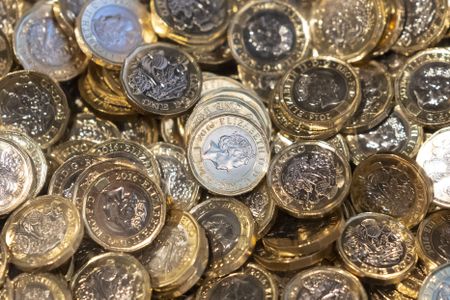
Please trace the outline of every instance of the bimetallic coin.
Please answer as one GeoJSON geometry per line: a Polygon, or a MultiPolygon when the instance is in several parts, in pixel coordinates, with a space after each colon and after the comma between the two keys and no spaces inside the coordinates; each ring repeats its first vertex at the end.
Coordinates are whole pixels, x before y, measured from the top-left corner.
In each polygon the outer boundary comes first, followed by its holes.
{"type": "Polygon", "coordinates": [[[375,154],[362,161],[357,167],[354,172],[351,187],[351,198],[353,206],[358,213],[363,212],[375,212],[389,215],[404,223],[406,227],[411,228],[417,225],[426,215],[433,198],[432,184],[421,167],[416,164],[413,160],[403,155],[391,154],[375,154]]]}
{"type": "Polygon", "coordinates": [[[81,10],[84,3],[88,1],[84,0],[60,0],[53,3],[53,12],[59,26],[62,30],[68,34],[71,33],[73,34],[77,16],[78,16],[81,10]]]}
{"type": "Polygon", "coordinates": [[[66,128],[69,118],[69,110],[66,97],[60,86],[47,75],[33,71],[19,71],[8,74],[0,80],[0,124],[14,126],[23,130],[32,138],[40,144],[43,149],[44,149],[55,143],[60,139],[66,128]]]}
{"type": "Polygon", "coordinates": [[[262,72],[266,75],[271,74],[275,74],[280,75],[294,64],[305,57],[309,49],[309,28],[307,22],[296,8],[284,2],[278,1],[259,1],[250,3],[245,6],[235,15],[230,23],[228,35],[228,42],[233,56],[237,62],[253,72],[262,72]]]}
{"type": "Polygon", "coordinates": [[[136,251],[150,244],[160,232],[164,224],[166,211],[166,204],[164,196],[158,185],[153,182],[145,173],[135,169],[118,167],[102,173],[92,181],[83,199],[82,215],[88,233],[91,238],[103,247],[109,250],[116,251],[131,252],[136,251]]]}
{"type": "Polygon", "coordinates": [[[71,158],[82,154],[86,154],[95,144],[94,142],[85,140],[70,140],[59,144],[49,149],[50,157],[55,160],[55,162],[59,165],[63,164],[66,161],[71,158]]]}
{"type": "Polygon", "coordinates": [[[450,66],[450,51],[445,48],[436,48],[423,51],[410,58],[406,63],[396,82],[395,91],[398,103],[409,119],[422,125],[431,127],[442,126],[450,123],[450,98],[449,94],[450,88],[450,84],[448,70],[450,66]]]}
{"type": "Polygon", "coordinates": [[[181,147],[185,147],[185,138],[183,134],[182,134],[180,130],[180,126],[178,126],[178,122],[177,118],[169,118],[167,117],[160,120],[160,130],[161,136],[164,142],[180,146],[181,147]]]}
{"type": "Polygon", "coordinates": [[[255,235],[254,221],[250,211],[243,203],[231,198],[211,198],[194,207],[191,211],[192,215],[196,218],[199,223],[205,230],[209,243],[210,258],[208,267],[205,273],[206,277],[220,277],[228,274],[236,270],[243,265],[250,255],[256,242],[255,235]]]}
{"type": "Polygon", "coordinates": [[[419,292],[418,299],[437,300],[448,298],[450,294],[449,290],[450,288],[450,264],[445,264],[436,269],[427,276],[424,281],[421,287],[419,292]]]}
{"type": "Polygon", "coordinates": [[[367,300],[368,298],[365,289],[357,277],[341,269],[333,267],[317,267],[298,274],[287,283],[283,295],[283,300],[292,300],[301,299],[318,300],[331,298],[334,299],[359,300],[367,300]]]}
{"type": "Polygon", "coordinates": [[[66,199],[58,196],[42,196],[31,200],[28,204],[23,206],[14,212],[8,219],[3,229],[2,234],[11,255],[11,262],[19,268],[28,271],[38,269],[49,270],[54,269],[60,266],[65,262],[74,254],[80,243],[83,236],[83,227],[80,215],[75,205],[66,199]]]}
{"type": "Polygon", "coordinates": [[[0,78],[6,75],[10,70],[13,64],[13,52],[8,39],[6,35],[0,30],[0,78]]]}
{"type": "Polygon", "coordinates": [[[192,108],[198,100],[200,95],[202,84],[202,75],[201,70],[192,56],[178,47],[163,43],[155,43],[157,44],[145,45],[140,46],[131,52],[125,60],[121,73],[121,78],[122,84],[128,96],[128,100],[133,107],[138,111],[142,113],[149,113],[159,115],[178,115],[192,108]]]}
{"type": "Polygon", "coordinates": [[[270,150],[267,138],[258,126],[246,118],[236,115],[229,114],[208,119],[201,123],[192,134],[188,147],[188,159],[192,172],[199,183],[212,192],[218,194],[230,196],[242,194],[252,190],[264,177],[267,171],[270,158],[270,150]]]}
{"type": "Polygon", "coordinates": [[[21,14],[21,1],[17,0],[1,0],[0,11],[0,31],[4,32],[7,36],[11,36],[14,32],[14,27],[21,14]]]}
{"type": "Polygon", "coordinates": [[[158,129],[158,125],[154,118],[148,119],[141,117],[137,117],[135,118],[131,118],[117,123],[123,139],[129,140],[143,144],[148,146],[158,141],[159,134],[158,129]]]}
{"type": "Polygon", "coordinates": [[[202,83],[201,96],[202,96],[208,92],[211,91],[226,87],[231,88],[243,88],[243,85],[239,82],[229,77],[213,75],[214,76],[205,76],[205,72],[203,72],[203,79],[202,83]]]}
{"type": "Polygon", "coordinates": [[[143,43],[151,43],[156,41],[156,36],[153,31],[150,24],[150,15],[143,5],[135,0],[93,0],[84,5],[78,17],[75,32],[77,41],[84,53],[98,64],[113,69],[119,69],[128,54],[139,45],[143,43]]]}
{"type": "Polygon", "coordinates": [[[71,282],[71,287],[74,299],[79,300],[110,299],[125,299],[142,300],[151,299],[152,291],[149,274],[136,258],[128,254],[112,253],[106,253],[94,257],[87,262],[75,275],[71,282]]]}
{"type": "Polygon", "coordinates": [[[417,299],[418,297],[419,291],[428,272],[425,266],[420,262],[418,262],[413,270],[409,274],[405,279],[395,285],[396,290],[405,296],[409,297],[413,299],[417,299]]]}
{"type": "Polygon", "coordinates": [[[267,177],[267,183],[271,190],[271,194],[279,207],[296,217],[301,218],[314,218],[321,217],[330,213],[341,205],[348,193],[350,188],[351,172],[349,163],[332,147],[328,144],[323,142],[300,142],[294,144],[280,152],[272,161],[267,177]]]}
{"type": "Polygon", "coordinates": [[[68,286],[61,278],[49,273],[35,273],[31,274],[23,273],[13,279],[11,283],[13,290],[12,294],[13,294],[12,299],[32,299],[49,300],[53,299],[64,300],[71,300],[72,298],[71,292],[68,286]]]}
{"type": "Polygon", "coordinates": [[[377,213],[363,213],[349,219],[346,224],[344,230],[337,243],[337,248],[340,256],[346,268],[357,276],[364,278],[368,278],[382,285],[396,283],[404,279],[415,266],[417,259],[416,249],[413,234],[400,222],[389,216],[377,213]]]}
{"type": "Polygon", "coordinates": [[[91,113],[81,113],[76,115],[69,133],[69,140],[86,140],[91,141],[95,143],[99,143],[104,142],[110,139],[121,138],[121,133],[115,124],[110,121],[100,118],[91,113]]]}
{"type": "Polygon", "coordinates": [[[320,55],[332,55],[350,62],[362,60],[366,56],[377,46],[383,34],[386,24],[385,5],[383,0],[348,0],[344,1],[324,0],[319,0],[313,12],[311,23],[311,33],[314,44],[320,55]]]}

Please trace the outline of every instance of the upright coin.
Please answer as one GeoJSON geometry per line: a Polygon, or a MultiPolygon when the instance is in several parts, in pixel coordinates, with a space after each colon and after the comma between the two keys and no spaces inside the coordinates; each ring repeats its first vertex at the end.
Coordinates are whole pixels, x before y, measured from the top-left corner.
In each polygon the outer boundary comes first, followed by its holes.
{"type": "Polygon", "coordinates": [[[124,63],[121,74],[121,78],[122,84],[128,96],[129,102],[139,111],[143,113],[149,113],[159,115],[178,115],[192,108],[199,99],[202,85],[202,72],[192,56],[178,47],[163,43],[139,46],[128,55],[124,63]]]}
{"type": "Polygon", "coordinates": [[[8,74],[0,80],[0,124],[5,125],[10,125],[21,128],[32,138],[40,144],[42,148],[46,148],[55,143],[60,139],[66,128],[69,118],[69,110],[66,97],[60,86],[47,75],[33,71],[19,71],[8,74]]]}
{"type": "Polygon", "coordinates": [[[13,64],[13,52],[8,39],[6,35],[0,30],[0,78],[6,75],[10,70],[13,64]]]}
{"type": "Polygon", "coordinates": [[[449,296],[450,280],[450,264],[446,264],[436,269],[426,277],[420,289],[418,299],[422,299],[437,300],[444,299],[449,296]]]}
{"type": "Polygon", "coordinates": [[[345,267],[358,276],[371,279],[382,284],[389,284],[399,282],[406,277],[413,268],[417,260],[414,237],[412,233],[400,222],[386,215],[375,213],[364,213],[355,216],[348,220],[345,226],[344,231],[337,243],[338,251],[345,267]]]}
{"type": "Polygon", "coordinates": [[[13,299],[27,299],[31,298],[44,300],[44,299],[72,300],[72,296],[69,288],[65,282],[61,278],[49,273],[35,273],[31,274],[23,273],[13,279],[11,283],[13,289],[13,299]]]}

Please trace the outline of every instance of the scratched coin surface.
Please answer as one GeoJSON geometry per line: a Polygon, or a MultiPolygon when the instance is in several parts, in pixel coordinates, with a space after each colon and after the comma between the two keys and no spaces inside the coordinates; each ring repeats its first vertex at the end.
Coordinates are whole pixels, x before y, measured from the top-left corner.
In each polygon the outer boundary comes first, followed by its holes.
{"type": "Polygon", "coordinates": [[[11,283],[13,290],[13,299],[32,299],[51,300],[55,299],[62,300],[71,300],[72,296],[69,288],[65,282],[55,275],[48,273],[35,273],[31,274],[23,273],[13,279],[11,283]]]}
{"type": "Polygon", "coordinates": [[[121,74],[121,78],[122,84],[128,96],[128,100],[139,112],[161,115],[177,115],[186,111],[193,107],[198,100],[200,95],[202,83],[202,74],[200,69],[194,58],[189,54],[180,48],[166,43],[155,43],[157,44],[144,45],[140,46],[132,51],[125,60],[121,74]]]}
{"type": "Polygon", "coordinates": [[[10,70],[12,66],[13,62],[13,52],[8,39],[6,35],[0,30],[0,77],[1,77],[7,74],[10,70]]]}
{"type": "Polygon", "coordinates": [[[418,299],[423,299],[438,300],[448,298],[449,294],[450,282],[450,264],[444,264],[429,274],[425,279],[421,287],[419,292],[418,299]]]}
{"type": "Polygon", "coordinates": [[[414,237],[412,233],[400,222],[389,216],[377,213],[363,213],[349,219],[346,224],[344,230],[337,243],[337,248],[345,267],[357,276],[368,278],[384,284],[389,283],[396,283],[404,279],[413,268],[417,260],[417,256],[414,237]]]}

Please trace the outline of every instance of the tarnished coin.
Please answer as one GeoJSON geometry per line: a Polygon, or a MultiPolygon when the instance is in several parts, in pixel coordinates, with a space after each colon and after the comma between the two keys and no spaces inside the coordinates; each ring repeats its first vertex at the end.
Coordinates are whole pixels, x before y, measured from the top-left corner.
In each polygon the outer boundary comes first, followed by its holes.
{"type": "Polygon", "coordinates": [[[440,41],[447,31],[449,27],[449,15],[448,4],[446,0],[432,0],[428,1],[412,0],[406,0],[404,2],[406,13],[405,23],[401,35],[392,49],[403,54],[408,55],[423,49],[440,41]]]}
{"type": "Polygon", "coordinates": [[[160,232],[164,224],[166,212],[166,204],[164,196],[158,185],[153,182],[145,173],[135,169],[118,167],[102,173],[92,181],[83,199],[82,215],[88,233],[91,238],[105,248],[114,251],[132,252],[143,248],[151,243],[160,232]]]}
{"type": "Polygon", "coordinates": [[[199,185],[195,180],[190,170],[185,151],[183,148],[167,143],[156,143],[149,149],[156,159],[160,168],[162,188],[169,203],[172,203],[173,208],[189,211],[197,202],[199,197],[199,185]]]}
{"type": "Polygon", "coordinates": [[[436,269],[426,277],[421,287],[419,292],[418,299],[437,300],[444,299],[448,298],[449,294],[450,283],[450,264],[446,264],[436,269]]]}
{"type": "Polygon", "coordinates": [[[0,190],[0,215],[5,215],[11,212],[24,202],[29,197],[35,193],[35,178],[36,174],[30,156],[18,145],[13,142],[3,138],[0,138],[0,167],[1,177],[0,184],[2,187],[0,190]]]}
{"type": "Polygon", "coordinates": [[[286,286],[283,295],[283,300],[307,299],[312,300],[318,300],[331,298],[334,299],[359,300],[367,300],[368,298],[365,289],[357,277],[341,269],[333,267],[317,267],[312,269],[304,271],[298,274],[289,281],[286,286]]]}
{"type": "Polygon", "coordinates": [[[54,15],[57,21],[59,26],[62,30],[68,34],[71,33],[73,34],[77,16],[78,16],[81,10],[84,3],[88,1],[84,0],[57,0],[53,5],[53,9],[54,15]]]}
{"type": "Polygon", "coordinates": [[[129,140],[143,144],[148,146],[158,141],[159,134],[158,129],[158,125],[154,119],[147,119],[143,117],[138,117],[134,118],[130,118],[121,122],[117,124],[122,135],[123,139],[129,140]]]}
{"type": "Polygon", "coordinates": [[[149,45],[143,45],[137,48],[130,53],[125,60],[121,73],[121,78],[122,84],[128,96],[129,103],[138,111],[142,113],[149,113],[159,115],[178,115],[192,108],[198,100],[200,95],[202,83],[202,74],[200,69],[193,57],[179,47],[164,43],[158,43],[149,45]]]}
{"type": "Polygon", "coordinates": [[[98,64],[113,69],[119,69],[128,54],[139,45],[143,43],[151,43],[156,41],[156,36],[153,31],[150,24],[150,14],[144,6],[136,0],[93,0],[84,5],[78,17],[75,32],[77,41],[84,53],[98,64]]]}
{"type": "Polygon", "coordinates": [[[10,70],[13,64],[13,52],[8,39],[6,35],[0,30],[0,77],[2,77],[7,74],[10,70]]]}
{"type": "Polygon", "coordinates": [[[294,144],[280,152],[272,161],[267,177],[267,183],[276,202],[279,206],[293,216],[301,218],[312,218],[324,216],[339,207],[346,197],[350,189],[351,173],[350,166],[347,160],[342,157],[335,149],[328,144],[323,142],[300,142],[294,144]]]}
{"type": "Polygon", "coordinates": [[[246,68],[254,72],[263,72],[265,75],[270,74],[275,74],[280,75],[294,64],[305,57],[308,52],[310,39],[309,34],[309,28],[307,22],[296,8],[282,1],[258,1],[246,5],[235,15],[230,23],[228,35],[228,42],[233,56],[237,62],[246,68]]]}
{"type": "Polygon", "coordinates": [[[254,220],[249,209],[243,203],[231,198],[212,198],[194,207],[191,212],[205,230],[209,243],[210,258],[208,267],[205,273],[206,277],[218,277],[226,275],[236,270],[243,265],[251,254],[256,241],[255,236],[254,220]]]}
{"type": "Polygon", "coordinates": [[[149,274],[136,258],[128,254],[112,253],[106,253],[94,257],[87,262],[75,275],[71,282],[71,287],[74,299],[77,300],[117,299],[125,299],[142,300],[151,299],[152,291],[149,274]]]}
{"type": "Polygon", "coordinates": [[[21,128],[32,138],[40,144],[42,148],[46,148],[55,143],[60,139],[66,128],[69,118],[69,110],[66,97],[60,86],[47,75],[33,71],[18,71],[9,74],[0,80],[0,124],[5,125],[10,125],[21,128]]]}
{"type": "Polygon", "coordinates": [[[183,290],[178,290],[170,297],[176,297],[180,296],[190,289],[200,278],[208,263],[208,243],[204,230],[196,221],[191,214],[176,209],[170,211],[164,227],[153,244],[136,254],[139,260],[149,272],[154,290],[159,294],[168,297],[167,291],[173,287],[182,285],[189,277],[190,280],[189,285],[185,286],[183,290]],[[192,276],[196,276],[196,280],[192,280],[192,276]]]}
{"type": "Polygon", "coordinates": [[[48,300],[52,299],[65,300],[71,300],[72,298],[71,292],[68,286],[61,278],[49,273],[35,273],[31,274],[27,273],[22,273],[13,279],[11,283],[13,298],[11,299],[33,299],[48,300]]]}
{"type": "Polygon", "coordinates": [[[385,5],[383,0],[347,0],[343,1],[325,0],[321,0],[316,3],[311,20],[311,31],[314,44],[320,55],[332,55],[351,62],[359,61],[371,52],[376,47],[382,36],[386,24],[385,5]]]}
{"type": "Polygon", "coordinates": [[[42,196],[31,200],[28,204],[23,206],[14,212],[8,219],[3,229],[2,234],[11,255],[11,262],[19,268],[23,270],[33,270],[38,269],[49,270],[59,267],[73,255],[81,242],[83,235],[83,227],[80,215],[75,205],[66,199],[58,196],[42,196]]]}
{"type": "Polygon", "coordinates": [[[350,151],[352,162],[356,165],[371,155],[376,153],[389,152],[403,154],[410,157],[415,157],[424,139],[424,132],[422,127],[414,123],[409,122],[402,110],[397,106],[387,119],[374,128],[367,132],[346,136],[347,143],[350,151]]]}
{"type": "Polygon", "coordinates": [[[266,137],[259,127],[249,120],[243,117],[229,114],[220,116],[203,121],[192,134],[188,147],[188,159],[192,171],[197,181],[210,191],[217,194],[231,196],[240,194],[253,190],[264,177],[268,168],[270,157],[270,148],[266,137]]]}
{"type": "Polygon", "coordinates": [[[7,36],[11,36],[14,32],[15,25],[21,14],[21,2],[23,1],[17,0],[2,0],[0,8],[0,31],[4,32],[7,36]]]}
{"type": "Polygon", "coordinates": [[[449,94],[450,88],[450,84],[448,70],[450,66],[450,51],[445,48],[435,48],[420,52],[408,60],[397,80],[395,90],[397,100],[401,108],[410,119],[422,125],[431,127],[436,126],[442,126],[450,123],[450,98],[449,94]]]}
{"type": "Polygon", "coordinates": [[[57,23],[53,13],[53,1],[44,1],[36,4],[19,20],[15,29],[13,44],[16,56],[22,66],[26,69],[38,71],[48,75],[58,81],[66,81],[71,79],[83,72],[89,61],[77,44],[73,35],[68,35],[61,29],[57,23]]]}
{"type": "Polygon", "coordinates": [[[49,149],[50,157],[55,160],[58,165],[62,164],[66,161],[71,158],[82,154],[86,154],[95,144],[94,142],[85,140],[70,140],[59,144],[49,149]]]}
{"type": "Polygon", "coordinates": [[[358,213],[363,212],[375,212],[389,215],[401,221],[409,228],[416,226],[425,217],[433,198],[432,184],[421,167],[416,164],[413,160],[403,155],[391,154],[375,154],[362,161],[354,171],[351,187],[351,199],[354,207],[358,213]]]}
{"type": "Polygon", "coordinates": [[[230,299],[258,299],[273,300],[278,299],[279,296],[277,283],[273,275],[258,265],[253,263],[249,263],[238,272],[229,275],[219,279],[211,279],[202,285],[198,291],[196,299],[201,300],[230,299]]]}
{"type": "Polygon", "coordinates": [[[69,135],[70,136],[69,140],[86,140],[91,141],[95,143],[99,143],[104,142],[110,139],[117,138],[121,138],[121,133],[115,124],[110,121],[100,118],[91,113],[81,113],[76,115],[70,130],[69,135]]]}
{"type": "Polygon", "coordinates": [[[382,285],[396,283],[405,278],[414,267],[417,260],[417,257],[413,234],[400,222],[389,216],[377,213],[362,213],[348,220],[345,226],[344,230],[337,243],[337,248],[345,267],[359,277],[371,279],[382,285]]]}

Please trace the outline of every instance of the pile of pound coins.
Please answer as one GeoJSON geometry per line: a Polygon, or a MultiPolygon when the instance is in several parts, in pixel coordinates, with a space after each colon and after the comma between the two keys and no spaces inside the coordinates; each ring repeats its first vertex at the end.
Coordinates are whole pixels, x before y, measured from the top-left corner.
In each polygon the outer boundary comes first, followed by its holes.
{"type": "Polygon", "coordinates": [[[450,300],[450,2],[441,0],[0,0],[0,300],[139,300],[162,299],[233,300],[370,300],[450,300]]]}

